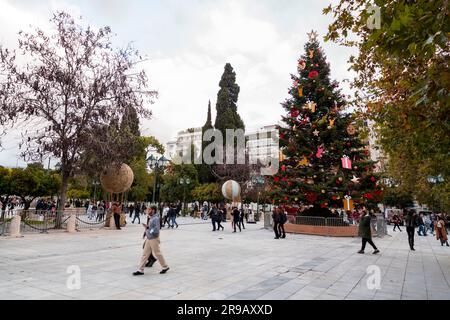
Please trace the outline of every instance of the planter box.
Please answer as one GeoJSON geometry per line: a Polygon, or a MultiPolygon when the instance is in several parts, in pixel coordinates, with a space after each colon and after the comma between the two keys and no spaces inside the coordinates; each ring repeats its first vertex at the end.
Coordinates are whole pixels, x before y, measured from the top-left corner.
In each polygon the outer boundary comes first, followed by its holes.
{"type": "Polygon", "coordinates": [[[303,225],[299,224],[287,223],[285,226],[285,231],[289,233],[305,234],[325,236],[342,237],[354,237],[358,235],[358,228],[356,225],[344,226],[325,226],[303,225]]]}

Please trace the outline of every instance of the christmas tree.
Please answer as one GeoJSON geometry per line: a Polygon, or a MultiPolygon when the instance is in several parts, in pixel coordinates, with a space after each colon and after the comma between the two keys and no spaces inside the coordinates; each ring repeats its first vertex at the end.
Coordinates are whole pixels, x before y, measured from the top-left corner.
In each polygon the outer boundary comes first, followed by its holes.
{"type": "Polygon", "coordinates": [[[326,215],[330,208],[339,208],[352,209],[353,204],[364,204],[369,207],[379,201],[381,196],[381,187],[377,182],[377,178],[372,172],[373,163],[369,158],[369,151],[359,137],[351,114],[342,113],[345,102],[336,81],[330,81],[330,67],[317,40],[317,32],[311,31],[308,42],[305,46],[305,53],[298,61],[298,75],[291,75],[293,83],[289,91],[290,97],[282,103],[286,113],[282,120],[284,125],[279,126],[281,155],[279,172],[271,178],[271,193],[275,204],[298,204],[313,205],[312,214],[326,215]]]}

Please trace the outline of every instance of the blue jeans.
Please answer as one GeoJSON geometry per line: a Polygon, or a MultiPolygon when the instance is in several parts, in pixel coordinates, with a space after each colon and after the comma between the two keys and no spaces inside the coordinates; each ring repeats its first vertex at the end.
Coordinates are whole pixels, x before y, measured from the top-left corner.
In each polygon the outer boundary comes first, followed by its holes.
{"type": "Polygon", "coordinates": [[[425,226],[426,225],[419,225],[418,232],[419,237],[420,235],[424,236],[426,235],[425,226]]]}
{"type": "Polygon", "coordinates": [[[174,225],[177,225],[178,228],[178,225],[176,221],[176,214],[175,216],[171,216],[169,221],[172,223],[169,223],[173,229],[174,225]]]}

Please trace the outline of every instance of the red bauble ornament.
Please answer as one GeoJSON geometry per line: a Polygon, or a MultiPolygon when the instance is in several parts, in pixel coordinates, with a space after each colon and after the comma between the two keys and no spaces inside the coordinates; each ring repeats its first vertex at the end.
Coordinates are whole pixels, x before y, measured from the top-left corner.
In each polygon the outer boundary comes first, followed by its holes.
{"type": "Polygon", "coordinates": [[[347,146],[351,146],[351,142],[347,142],[347,146]]]}
{"type": "Polygon", "coordinates": [[[279,182],[279,177],[274,177],[274,182],[277,183],[279,182]]]}
{"type": "Polygon", "coordinates": [[[372,182],[376,182],[376,178],[372,176],[370,179],[372,182]]]}
{"type": "Polygon", "coordinates": [[[309,79],[314,78],[318,76],[318,72],[314,70],[313,70],[309,72],[308,77],[309,79]]]}
{"type": "Polygon", "coordinates": [[[286,182],[287,178],[286,180],[286,177],[283,177],[282,180],[282,182],[286,182]]]}
{"type": "Polygon", "coordinates": [[[290,181],[288,181],[288,186],[291,187],[292,186],[292,182],[290,181]]]}
{"type": "Polygon", "coordinates": [[[282,133],[280,133],[279,136],[280,139],[284,139],[285,135],[282,133]]]}
{"type": "Polygon", "coordinates": [[[282,171],[286,171],[286,166],[284,165],[282,165],[281,168],[282,171]]]}
{"type": "Polygon", "coordinates": [[[337,197],[336,196],[332,196],[332,200],[335,201],[337,200],[337,197]]]}
{"type": "Polygon", "coordinates": [[[297,118],[299,115],[299,110],[296,109],[292,109],[290,113],[291,117],[293,118],[297,118]]]}
{"type": "Polygon", "coordinates": [[[313,192],[308,192],[306,195],[306,200],[311,203],[315,202],[317,199],[317,195],[313,192]]]}

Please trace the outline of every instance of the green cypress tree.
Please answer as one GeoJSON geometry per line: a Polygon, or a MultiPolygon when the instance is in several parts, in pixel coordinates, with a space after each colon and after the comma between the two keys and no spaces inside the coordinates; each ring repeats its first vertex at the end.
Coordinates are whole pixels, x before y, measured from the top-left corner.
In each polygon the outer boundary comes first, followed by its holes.
{"type": "Polygon", "coordinates": [[[237,112],[237,104],[240,88],[236,82],[236,75],[230,63],[227,63],[224,68],[224,72],[219,83],[220,89],[217,96],[216,110],[217,112],[214,127],[222,132],[224,138],[225,136],[226,129],[236,129],[241,128],[245,130],[244,124],[241,118],[237,112]]]}
{"type": "Polygon", "coordinates": [[[343,207],[344,196],[351,196],[354,203],[359,203],[370,206],[379,201],[381,197],[381,188],[377,183],[377,179],[372,172],[373,163],[369,158],[366,146],[355,131],[353,115],[344,113],[338,109],[346,104],[342,95],[337,88],[337,82],[330,80],[330,68],[315,36],[311,32],[310,40],[305,46],[305,53],[298,62],[298,75],[291,75],[293,84],[289,91],[291,96],[282,103],[286,113],[282,120],[285,124],[279,127],[280,133],[280,145],[286,158],[280,162],[280,171],[270,179],[273,199],[276,204],[302,204],[313,205],[313,210],[308,214],[322,214],[330,208],[338,208],[343,207]],[[344,168],[341,161],[345,155],[353,162],[349,168],[344,168]]]}
{"type": "MultiPolygon", "coordinates": [[[[211,172],[211,169],[209,165],[202,163],[203,164],[195,165],[198,175],[199,181],[201,183],[208,183],[215,182],[216,179],[214,177],[211,172]]],[[[207,119],[203,127],[202,128],[202,138],[203,136],[204,132],[209,129],[213,129],[211,111],[211,103],[209,99],[208,106],[207,119]]],[[[202,141],[202,147],[201,152],[203,155],[203,151],[206,146],[206,142],[202,141]]]]}

